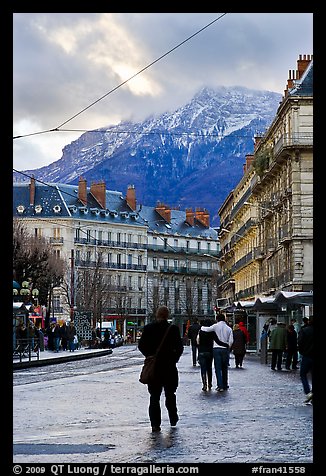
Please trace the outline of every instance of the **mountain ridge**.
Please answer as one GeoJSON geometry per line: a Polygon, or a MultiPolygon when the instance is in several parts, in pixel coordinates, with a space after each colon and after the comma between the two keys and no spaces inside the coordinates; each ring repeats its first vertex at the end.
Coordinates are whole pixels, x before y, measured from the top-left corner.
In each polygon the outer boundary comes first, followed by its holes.
{"type": "Polygon", "coordinates": [[[188,208],[201,207],[206,208],[210,213],[212,226],[218,226],[218,210],[228,194],[241,178],[246,155],[253,152],[254,137],[263,133],[273,120],[281,99],[281,94],[265,91],[259,91],[241,87],[226,87],[222,86],[215,89],[205,87],[195,94],[191,101],[172,112],[166,112],[158,116],[152,116],[139,123],[128,121],[84,133],[77,139],[64,147],[62,157],[48,166],[25,172],[33,174],[35,178],[47,182],[77,183],[81,175],[88,181],[104,180],[107,189],[125,192],[130,184],[135,186],[138,203],[153,206],[159,201],[164,202],[172,207],[188,208]]]}

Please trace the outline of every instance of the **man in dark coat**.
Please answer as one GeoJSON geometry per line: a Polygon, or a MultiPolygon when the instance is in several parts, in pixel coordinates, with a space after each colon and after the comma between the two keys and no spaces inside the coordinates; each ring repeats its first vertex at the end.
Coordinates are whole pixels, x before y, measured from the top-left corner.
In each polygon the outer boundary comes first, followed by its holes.
{"type": "Polygon", "coordinates": [[[153,432],[160,431],[161,419],[160,397],[163,389],[165,394],[165,405],[168,413],[171,426],[175,426],[179,420],[176,401],[176,391],[179,383],[178,376],[178,372],[176,364],[183,352],[183,344],[179,328],[175,325],[168,323],[169,311],[165,305],[158,308],[155,321],[148,324],[144,327],[143,332],[139,340],[138,345],[139,350],[145,357],[154,355],[162,340],[168,327],[169,329],[162,346],[158,354],[155,371],[156,375],[156,382],[153,384],[148,384],[148,391],[150,395],[149,410],[149,416],[153,432]]]}
{"type": "Polygon", "coordinates": [[[301,356],[300,372],[300,376],[306,398],[305,403],[312,403],[313,397],[313,316],[311,316],[307,325],[303,326],[299,332],[298,337],[298,349],[301,356]],[[308,378],[309,373],[311,376],[311,386],[310,386],[308,378]]]}
{"type": "Polygon", "coordinates": [[[188,336],[191,342],[192,352],[192,358],[193,366],[196,366],[197,358],[197,353],[198,349],[197,338],[198,333],[201,327],[197,318],[196,317],[193,324],[189,327],[188,332],[188,336]]]}

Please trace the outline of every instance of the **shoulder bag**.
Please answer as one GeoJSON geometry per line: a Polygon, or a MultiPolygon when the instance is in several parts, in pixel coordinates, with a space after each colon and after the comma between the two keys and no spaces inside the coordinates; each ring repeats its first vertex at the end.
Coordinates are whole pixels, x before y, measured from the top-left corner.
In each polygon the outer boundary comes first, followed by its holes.
{"type": "Polygon", "coordinates": [[[151,384],[155,382],[155,370],[156,360],[159,350],[160,350],[165,339],[171,326],[169,325],[162,339],[160,344],[157,349],[154,355],[151,355],[145,358],[143,366],[139,377],[139,381],[143,384],[151,384]]]}

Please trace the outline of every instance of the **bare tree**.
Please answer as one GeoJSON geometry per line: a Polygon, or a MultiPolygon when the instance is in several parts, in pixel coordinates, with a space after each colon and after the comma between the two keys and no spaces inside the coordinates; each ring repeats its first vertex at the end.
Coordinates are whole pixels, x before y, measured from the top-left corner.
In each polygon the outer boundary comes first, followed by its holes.
{"type": "Polygon", "coordinates": [[[65,261],[55,255],[51,246],[44,238],[32,235],[27,230],[26,225],[17,219],[13,219],[13,273],[14,279],[20,282],[27,279],[31,282],[31,286],[39,289],[39,303],[46,305],[49,309],[51,302],[51,294],[54,287],[59,285],[63,278],[65,271],[65,261]]]}

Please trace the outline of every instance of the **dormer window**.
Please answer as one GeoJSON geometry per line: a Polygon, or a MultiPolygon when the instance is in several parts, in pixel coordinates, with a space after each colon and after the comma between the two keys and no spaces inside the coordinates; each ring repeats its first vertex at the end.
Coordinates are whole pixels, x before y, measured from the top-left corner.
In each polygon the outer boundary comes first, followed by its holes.
{"type": "Polygon", "coordinates": [[[21,214],[25,211],[25,207],[23,205],[19,205],[18,207],[17,205],[17,211],[20,215],[21,214]]]}
{"type": "Polygon", "coordinates": [[[61,207],[59,205],[55,205],[53,208],[54,213],[59,213],[61,211],[61,207]]]}
{"type": "Polygon", "coordinates": [[[42,210],[42,206],[40,205],[36,205],[35,207],[35,211],[37,214],[41,213],[42,210]]]}

